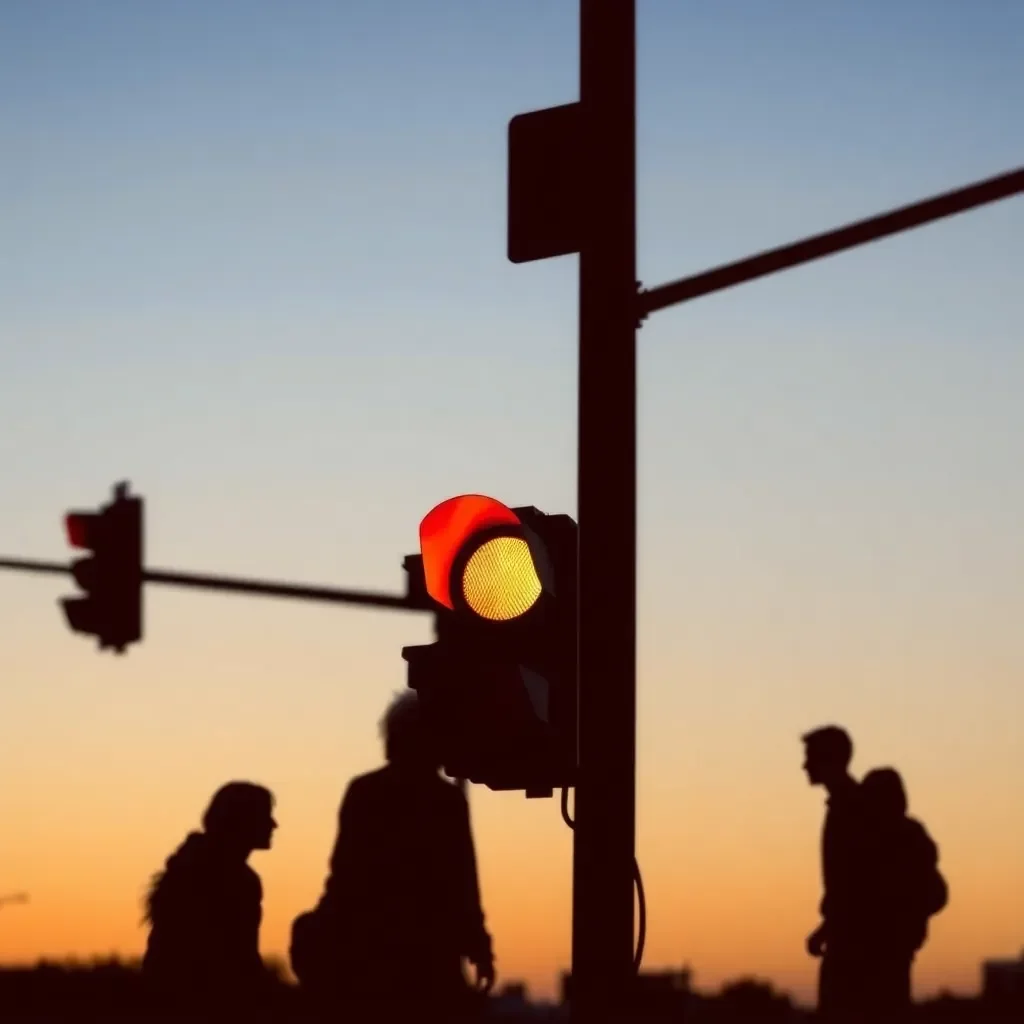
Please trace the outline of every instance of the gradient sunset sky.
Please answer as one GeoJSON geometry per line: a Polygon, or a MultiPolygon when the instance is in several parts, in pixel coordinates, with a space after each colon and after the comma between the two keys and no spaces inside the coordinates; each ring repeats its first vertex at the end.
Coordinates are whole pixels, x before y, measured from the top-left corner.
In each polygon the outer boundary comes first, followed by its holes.
{"type": "MultiPolygon", "coordinates": [[[[515,113],[577,99],[577,4],[568,0],[179,0],[5,0],[0,14],[0,554],[65,559],[62,511],[101,503],[121,477],[146,496],[149,565],[398,591],[420,517],[442,498],[471,490],[551,512],[575,512],[576,259],[512,266],[505,258],[506,125],[515,113]]],[[[977,989],[981,958],[1017,955],[1024,935],[1024,204],[1018,199],[651,317],[640,334],[638,850],[649,900],[648,967],[692,965],[700,988],[752,972],[807,998],[815,976],[802,942],[816,922],[822,797],[800,774],[802,731],[835,720],[854,734],[856,772],[891,763],[903,770],[913,806],[938,841],[952,896],[916,969],[917,992],[977,989]]],[[[379,763],[378,716],[405,681],[401,645],[429,641],[429,623],[410,615],[148,588],[145,641],[118,660],[67,630],[55,602],[70,583],[0,571],[0,892],[27,890],[31,903],[0,909],[0,961],[142,950],[141,897],[146,883],[227,778],[253,778],[275,789],[281,826],[273,851],[252,858],[265,886],[264,953],[282,954],[292,918],[318,899],[345,781],[379,763]]],[[[1024,163],[1024,5],[1017,0],[847,0],[841,3],[642,0],[638,3],[639,275],[648,286],[1024,163]]],[[[485,904],[502,974],[549,994],[569,957],[571,840],[554,803],[476,789],[471,794],[485,904]]]]}

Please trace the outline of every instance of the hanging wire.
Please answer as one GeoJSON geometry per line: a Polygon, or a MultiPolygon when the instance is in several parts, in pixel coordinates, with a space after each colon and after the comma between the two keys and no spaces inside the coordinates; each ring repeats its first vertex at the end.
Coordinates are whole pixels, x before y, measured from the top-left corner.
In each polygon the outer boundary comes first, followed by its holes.
{"type": "MultiPolygon", "coordinates": [[[[645,947],[647,919],[645,893],[638,861],[634,857],[633,866],[633,879],[637,895],[638,909],[638,936],[633,961],[633,972],[638,972],[641,965],[645,947]]],[[[574,821],[569,812],[569,786],[561,789],[561,816],[566,825],[573,831],[574,821]]]]}

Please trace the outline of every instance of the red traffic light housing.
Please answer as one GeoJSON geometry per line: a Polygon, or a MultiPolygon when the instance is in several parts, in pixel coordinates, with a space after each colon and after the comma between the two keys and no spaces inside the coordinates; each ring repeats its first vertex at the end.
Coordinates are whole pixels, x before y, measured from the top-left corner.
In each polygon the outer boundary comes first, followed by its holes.
{"type": "Polygon", "coordinates": [[[91,557],[77,560],[71,568],[74,578],[84,592],[82,596],[62,599],[61,603],[68,623],[74,631],[96,635],[100,649],[113,649],[119,653],[142,637],[143,510],[141,497],[128,497],[127,484],[120,484],[115,488],[113,501],[98,512],[72,511],[65,516],[65,526],[70,546],[92,551],[91,557]]]}
{"type": "Polygon", "coordinates": [[[524,789],[528,795],[550,795],[554,788],[572,784],[576,754],[576,524],[569,516],[545,515],[533,507],[511,508],[487,496],[471,494],[450,499],[433,508],[420,525],[421,557],[405,559],[411,587],[434,612],[437,640],[433,645],[405,648],[402,654],[409,663],[409,685],[418,692],[440,746],[442,766],[449,774],[503,790],[524,789]]]}
{"type": "Polygon", "coordinates": [[[73,547],[87,549],[95,546],[97,524],[101,518],[100,514],[85,512],[71,512],[65,515],[65,526],[69,545],[73,547]]]}
{"type": "Polygon", "coordinates": [[[439,604],[454,611],[452,592],[452,571],[457,558],[469,539],[486,531],[520,526],[520,520],[511,509],[494,499],[481,495],[472,494],[450,498],[436,506],[421,521],[419,532],[423,572],[427,594],[439,604]]]}
{"type": "Polygon", "coordinates": [[[554,591],[554,578],[547,546],[530,524],[553,519],[530,507],[512,509],[489,497],[472,494],[449,499],[434,508],[423,520],[420,527],[421,554],[425,587],[429,597],[448,610],[492,623],[505,623],[520,619],[534,608],[544,593],[554,591]]]}

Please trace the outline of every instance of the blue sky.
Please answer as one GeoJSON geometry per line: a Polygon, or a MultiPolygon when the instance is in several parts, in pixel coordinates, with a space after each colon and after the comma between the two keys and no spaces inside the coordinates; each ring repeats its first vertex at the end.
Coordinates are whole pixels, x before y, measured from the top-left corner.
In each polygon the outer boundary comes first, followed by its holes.
{"type": "MultiPolygon", "coordinates": [[[[577,97],[577,6],[564,0],[376,0],[149,4],[7,0],[0,15],[0,552],[63,558],[62,510],[99,502],[125,476],[147,497],[150,564],[396,590],[420,517],[445,496],[471,490],[555,512],[575,509],[575,259],[513,267],[505,258],[506,126],[514,114],[577,97]]],[[[972,742],[1024,779],[1009,722],[1021,720],[1019,616],[1024,609],[1024,402],[1024,202],[1018,199],[651,317],[640,334],[641,808],[673,793],[683,732],[698,764],[731,779],[735,741],[789,766],[791,738],[818,716],[844,717],[941,793],[939,751],[953,749],[970,715],[972,742]]],[[[1013,1],[638,2],[638,263],[644,284],[655,284],[1024,163],[1024,6],[1013,1]]],[[[330,716],[369,737],[352,748],[370,756],[374,710],[402,680],[398,645],[420,641],[426,629],[396,617],[257,604],[243,599],[156,594],[134,668],[111,667],[65,631],[54,604],[58,583],[0,574],[0,614],[9,624],[0,677],[28,681],[0,695],[0,717],[40,721],[48,693],[83,709],[57,679],[76,677],[134,704],[135,728],[159,705],[155,681],[176,676],[215,722],[218,683],[190,681],[207,662],[252,678],[265,730],[281,711],[261,668],[313,657],[304,722],[328,751],[330,716]],[[329,682],[349,670],[364,680],[357,695],[329,682]]],[[[15,744],[8,767],[23,770],[32,750],[15,744]]],[[[96,726],[110,747],[125,724],[96,726]]],[[[1020,784],[1002,776],[1007,798],[1021,802],[1020,784]]]]}
{"type": "MultiPolygon", "coordinates": [[[[8,101],[0,123],[4,358],[4,408],[19,437],[7,473],[24,513],[6,512],[11,544],[53,546],[28,496],[57,495],[44,480],[91,481],[131,470],[160,494],[160,521],[191,504],[190,485],[218,503],[216,480],[255,503],[268,492],[264,474],[292,476],[326,499],[347,481],[371,478],[382,497],[426,478],[451,488],[484,463],[485,478],[565,507],[572,502],[574,261],[512,267],[504,259],[505,124],[517,111],[573,99],[576,87],[575,4],[533,3],[299,3],[284,16],[279,4],[12,3],[4,6],[0,82],[8,101]]],[[[1015,3],[791,4],[639,4],[639,266],[648,284],[1011,166],[1021,153],[1019,48],[1024,16],[1015,3]]],[[[677,435],[691,360],[726,359],[742,380],[762,381],[765,367],[787,362],[787,345],[825,347],[881,343],[892,354],[927,337],[933,362],[974,335],[1012,363],[1014,254],[1019,251],[1020,204],[1005,205],[650,320],[641,337],[644,435],[677,435]]],[[[179,560],[196,544],[232,542],[195,524],[166,537],[179,560]]],[[[282,569],[300,558],[271,542],[266,553],[282,569]]]]}

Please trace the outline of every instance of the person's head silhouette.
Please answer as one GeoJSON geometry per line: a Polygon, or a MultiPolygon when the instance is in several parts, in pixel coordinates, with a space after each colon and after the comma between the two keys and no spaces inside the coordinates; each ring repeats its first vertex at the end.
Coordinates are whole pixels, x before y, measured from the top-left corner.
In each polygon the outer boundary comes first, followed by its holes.
{"type": "Polygon", "coordinates": [[[207,901],[212,885],[222,892],[228,878],[237,878],[252,872],[245,862],[253,851],[270,849],[277,824],[273,817],[274,797],[268,789],[250,782],[234,781],[221,786],[213,796],[202,818],[202,832],[192,831],[167,860],[165,870],[154,875],[146,898],[146,920],[153,924],[176,919],[182,903],[194,900],[207,901]]]}
{"type": "Polygon", "coordinates": [[[853,754],[853,746],[850,737],[846,731],[838,726],[831,725],[816,729],[804,735],[802,739],[805,749],[805,757],[803,768],[811,785],[821,785],[830,788],[848,777],[848,770],[853,754]]]}
{"type": "Polygon", "coordinates": [[[394,699],[384,714],[380,727],[385,749],[385,756],[390,765],[436,773],[440,766],[434,743],[423,719],[422,711],[417,692],[408,689],[394,699]]]}
{"type": "Polygon", "coordinates": [[[879,820],[894,821],[901,819],[906,815],[908,804],[905,788],[900,774],[891,767],[876,768],[866,774],[861,784],[861,793],[867,812],[879,820]]]}
{"type": "Polygon", "coordinates": [[[268,789],[250,782],[234,781],[222,786],[214,795],[202,819],[203,829],[208,839],[219,847],[246,857],[254,850],[265,850],[271,848],[273,832],[278,826],[273,817],[274,797],[268,789]]]}

